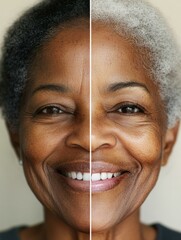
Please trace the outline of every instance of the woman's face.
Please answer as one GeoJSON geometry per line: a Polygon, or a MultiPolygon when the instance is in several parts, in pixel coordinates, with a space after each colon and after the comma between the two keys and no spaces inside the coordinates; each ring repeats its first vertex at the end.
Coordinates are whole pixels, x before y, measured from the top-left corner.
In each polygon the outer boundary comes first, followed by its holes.
{"type": "Polygon", "coordinates": [[[94,231],[107,229],[120,222],[139,207],[153,187],[157,179],[160,167],[165,158],[164,151],[166,143],[165,113],[157,88],[153,83],[142,66],[141,58],[134,47],[111,30],[95,23],[92,30],[91,91],[92,97],[90,110],[90,66],[89,29],[76,27],[64,29],[41,49],[30,71],[31,80],[28,85],[22,107],[19,134],[19,143],[20,153],[24,163],[24,169],[27,180],[32,190],[43,204],[54,212],[64,221],[80,230],[89,231],[89,169],[90,149],[92,153],[92,172],[95,178],[92,182],[92,226],[94,231]],[[91,150],[90,147],[90,111],[91,113],[91,150]],[[82,178],[82,173],[84,180],[78,180],[73,178],[82,178]],[[103,180],[99,180],[101,171],[103,180]]]}

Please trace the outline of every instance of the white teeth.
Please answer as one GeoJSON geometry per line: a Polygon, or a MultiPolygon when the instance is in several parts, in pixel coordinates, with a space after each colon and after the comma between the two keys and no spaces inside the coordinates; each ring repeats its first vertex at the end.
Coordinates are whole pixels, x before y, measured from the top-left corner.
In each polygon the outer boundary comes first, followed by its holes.
{"type": "Polygon", "coordinates": [[[114,172],[114,177],[117,177],[121,175],[121,173],[119,172],[115,173],[114,172]]]}
{"type": "Polygon", "coordinates": [[[72,176],[71,172],[68,172],[66,176],[70,178],[72,178],[72,176]]]}
{"type": "MultiPolygon", "coordinates": [[[[109,179],[120,176],[121,174],[121,172],[112,173],[110,172],[106,173],[108,172],[102,172],[100,173],[92,173],[91,178],[92,181],[97,181],[109,179]]],[[[84,181],[90,181],[90,173],[74,172],[68,172],[67,174],[66,172],[66,176],[69,178],[74,179],[81,181],[83,180],[84,181]]]]}
{"type": "Polygon", "coordinates": [[[101,174],[99,173],[93,173],[91,179],[93,181],[99,181],[101,178],[101,174]]]}
{"type": "Polygon", "coordinates": [[[77,175],[77,180],[82,180],[83,178],[83,176],[81,172],[78,172],[77,175]]]}
{"type": "Polygon", "coordinates": [[[77,175],[76,172],[71,172],[71,177],[72,179],[76,179],[77,175]]]}
{"type": "Polygon", "coordinates": [[[83,181],[90,181],[90,173],[83,173],[83,181]]]}
{"type": "Polygon", "coordinates": [[[108,178],[107,175],[107,173],[103,173],[105,172],[101,173],[101,180],[104,180],[108,178]]]}
{"type": "Polygon", "coordinates": [[[107,173],[108,180],[109,178],[110,180],[113,176],[113,173],[107,173]]]}

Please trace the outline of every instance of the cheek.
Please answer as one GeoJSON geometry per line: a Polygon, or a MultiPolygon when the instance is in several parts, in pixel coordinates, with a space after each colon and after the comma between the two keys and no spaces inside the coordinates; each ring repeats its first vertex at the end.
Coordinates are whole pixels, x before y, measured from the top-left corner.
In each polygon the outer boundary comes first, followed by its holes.
{"type": "Polygon", "coordinates": [[[155,127],[150,125],[151,126],[139,127],[134,128],[127,131],[122,130],[121,136],[119,136],[120,143],[121,141],[124,146],[124,147],[134,159],[138,161],[142,167],[147,166],[153,166],[161,164],[162,152],[162,135],[158,128],[155,127]]]}
{"type": "Polygon", "coordinates": [[[52,127],[44,127],[36,124],[33,127],[30,123],[29,126],[23,127],[20,135],[21,137],[20,141],[21,143],[21,154],[23,161],[24,170],[27,181],[30,187],[40,201],[49,207],[52,203],[51,196],[52,189],[51,188],[47,171],[47,167],[50,162],[56,158],[61,155],[62,149],[64,148],[62,143],[65,135],[65,133],[56,130],[52,127]]]}
{"type": "MultiPolygon", "coordinates": [[[[26,179],[31,189],[42,204],[55,213],[58,214],[60,213],[60,207],[57,207],[57,202],[55,197],[56,193],[52,187],[50,175],[48,169],[49,164],[56,159],[60,160],[65,158],[66,150],[64,144],[64,139],[67,133],[65,127],[63,132],[61,127],[51,125],[45,126],[46,125],[28,123],[22,128],[20,136],[21,136],[21,153],[23,161],[23,166],[26,179]]],[[[65,200],[60,200],[61,204],[65,200]]]]}
{"type": "Polygon", "coordinates": [[[61,153],[64,146],[64,144],[63,144],[66,133],[66,131],[63,131],[56,127],[56,128],[49,126],[48,128],[46,127],[41,126],[37,125],[37,126],[30,127],[26,127],[24,131],[22,131],[21,138],[21,147],[22,155],[30,162],[36,165],[42,164],[56,151],[57,147],[61,153]]]}
{"type": "Polygon", "coordinates": [[[158,178],[162,161],[163,150],[162,143],[162,134],[158,127],[156,127],[152,124],[144,127],[133,129],[124,134],[124,138],[123,143],[125,148],[134,161],[140,166],[140,172],[135,182],[135,189],[138,189],[132,194],[133,199],[137,199],[138,206],[140,206],[155,185],[158,178]]]}

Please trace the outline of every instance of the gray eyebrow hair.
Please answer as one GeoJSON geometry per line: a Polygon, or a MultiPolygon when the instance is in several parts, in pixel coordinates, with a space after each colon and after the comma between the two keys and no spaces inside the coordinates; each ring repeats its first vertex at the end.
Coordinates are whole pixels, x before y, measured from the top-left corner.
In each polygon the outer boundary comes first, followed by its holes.
{"type": "Polygon", "coordinates": [[[70,91],[69,88],[61,84],[57,85],[58,84],[44,84],[42,85],[41,85],[34,89],[33,93],[31,94],[33,95],[39,91],[52,91],[61,93],[65,93],[70,91]]]}
{"type": "Polygon", "coordinates": [[[150,92],[145,84],[134,81],[127,81],[123,82],[117,82],[110,85],[107,89],[108,92],[114,92],[124,88],[135,87],[140,87],[147,91],[150,95],[150,92]]]}

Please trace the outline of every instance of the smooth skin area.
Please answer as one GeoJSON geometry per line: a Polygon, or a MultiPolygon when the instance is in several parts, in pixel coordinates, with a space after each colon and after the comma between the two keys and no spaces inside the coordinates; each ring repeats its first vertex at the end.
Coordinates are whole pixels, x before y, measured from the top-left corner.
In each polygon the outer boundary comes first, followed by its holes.
{"type": "Polygon", "coordinates": [[[92,223],[93,231],[100,231],[100,234],[95,239],[150,239],[149,236],[153,239],[155,234],[152,229],[141,227],[138,210],[144,200],[155,185],[161,166],[165,164],[174,144],[177,132],[177,127],[167,130],[166,125],[166,120],[163,103],[159,95],[158,88],[153,82],[143,67],[143,59],[133,45],[122,38],[111,29],[96,23],[93,24],[92,43],[92,138],[92,161],[105,161],[120,166],[120,168],[128,171],[127,176],[121,180],[119,184],[114,188],[104,192],[97,192],[92,194],[92,223]],[[149,233],[144,237],[145,228],[149,233]]]}
{"type": "MultiPolygon", "coordinates": [[[[27,90],[24,96],[21,112],[20,126],[17,132],[10,131],[12,143],[17,153],[24,161],[24,169],[27,180],[32,190],[45,207],[45,221],[42,225],[26,229],[21,234],[21,240],[27,240],[31,239],[38,240],[62,240],[89,239],[89,204],[90,196],[88,191],[80,186],[76,187],[59,172],[74,170],[72,169],[87,171],[89,162],[90,151],[89,132],[90,109],[89,102],[90,65],[89,44],[89,28],[83,27],[68,27],[60,32],[41,49],[30,71],[31,80],[27,86],[27,90]]],[[[111,29],[97,23],[93,25],[92,40],[92,112],[92,163],[103,164],[107,163],[127,171],[123,179],[117,184],[106,191],[92,191],[92,240],[120,239],[139,240],[153,240],[156,234],[154,230],[141,224],[139,220],[139,208],[155,184],[161,165],[165,164],[176,139],[178,125],[167,131],[164,108],[157,88],[142,67],[141,57],[132,45],[119,36],[111,29]]]]}

